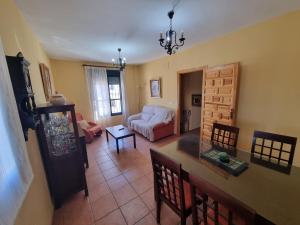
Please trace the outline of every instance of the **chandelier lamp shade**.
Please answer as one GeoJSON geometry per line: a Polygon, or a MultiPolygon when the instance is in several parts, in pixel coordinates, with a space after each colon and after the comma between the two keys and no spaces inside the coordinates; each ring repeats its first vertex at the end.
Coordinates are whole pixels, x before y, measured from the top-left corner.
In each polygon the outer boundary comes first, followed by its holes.
{"type": "Polygon", "coordinates": [[[165,34],[165,38],[163,37],[163,33],[160,33],[160,37],[159,40],[160,44],[167,52],[167,54],[171,55],[176,53],[176,50],[180,49],[178,48],[184,45],[184,41],[187,39],[184,37],[184,33],[182,32],[180,37],[177,41],[177,34],[175,30],[173,30],[172,24],[172,20],[174,15],[174,11],[173,10],[168,12],[168,16],[170,20],[170,27],[168,31],[167,30],[165,34]]]}
{"type": "Polygon", "coordinates": [[[119,55],[118,59],[114,60],[116,59],[112,59],[113,66],[115,66],[119,67],[120,71],[124,71],[122,70],[125,69],[126,65],[126,60],[125,56],[124,58],[121,58],[121,48],[118,48],[119,55]]]}

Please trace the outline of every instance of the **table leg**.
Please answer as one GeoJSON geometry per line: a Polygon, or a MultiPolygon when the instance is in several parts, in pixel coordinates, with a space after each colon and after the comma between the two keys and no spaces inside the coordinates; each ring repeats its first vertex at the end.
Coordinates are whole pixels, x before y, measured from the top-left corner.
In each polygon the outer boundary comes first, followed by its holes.
{"type": "Polygon", "coordinates": [[[108,133],[106,129],[106,135],[107,143],[109,141],[108,137],[108,133]]]}
{"type": "Polygon", "coordinates": [[[119,155],[119,146],[118,139],[116,139],[117,152],[119,155]]]}
{"type": "Polygon", "coordinates": [[[136,138],[134,133],[133,137],[134,143],[134,148],[136,148],[136,138]]]}

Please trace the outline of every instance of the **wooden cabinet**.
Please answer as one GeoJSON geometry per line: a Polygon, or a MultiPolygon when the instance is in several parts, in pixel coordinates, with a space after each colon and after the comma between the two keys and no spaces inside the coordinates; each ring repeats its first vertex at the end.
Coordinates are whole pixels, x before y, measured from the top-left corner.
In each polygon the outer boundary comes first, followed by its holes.
{"type": "Polygon", "coordinates": [[[39,139],[41,153],[47,177],[49,188],[55,207],[59,208],[65,199],[71,195],[84,189],[87,197],[88,192],[85,174],[84,161],[76,119],[75,117],[74,104],[68,103],[61,105],[53,105],[49,103],[43,105],[39,105],[36,110],[40,121],[37,131],[39,139]]]}
{"type": "Polygon", "coordinates": [[[29,69],[30,64],[23,56],[20,51],[17,56],[6,56],[6,59],[13,88],[17,106],[20,119],[22,126],[23,131],[25,140],[28,141],[28,128],[35,129],[37,122],[37,118],[35,112],[35,108],[36,106],[30,78],[29,69]]]}

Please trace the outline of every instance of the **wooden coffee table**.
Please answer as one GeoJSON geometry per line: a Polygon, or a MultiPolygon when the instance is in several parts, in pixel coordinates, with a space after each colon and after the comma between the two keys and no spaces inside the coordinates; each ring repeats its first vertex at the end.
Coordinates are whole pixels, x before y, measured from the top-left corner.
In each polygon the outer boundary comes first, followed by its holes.
{"type": "Polygon", "coordinates": [[[107,127],[106,130],[106,134],[107,142],[109,142],[108,134],[109,134],[116,140],[117,152],[118,154],[119,152],[119,145],[118,140],[121,139],[127,138],[132,136],[134,141],[134,148],[136,148],[136,139],[135,134],[134,132],[130,130],[126,127],[122,125],[116,125],[118,126],[107,127]]]}

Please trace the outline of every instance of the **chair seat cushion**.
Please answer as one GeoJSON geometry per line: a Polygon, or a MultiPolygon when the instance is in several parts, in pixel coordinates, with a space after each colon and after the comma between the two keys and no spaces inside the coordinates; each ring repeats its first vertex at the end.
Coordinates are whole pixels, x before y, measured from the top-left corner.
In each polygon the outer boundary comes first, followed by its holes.
{"type": "Polygon", "coordinates": [[[187,209],[191,208],[192,202],[191,204],[191,199],[190,184],[188,182],[184,181],[183,182],[184,189],[185,199],[185,205],[186,209],[187,209]]]}
{"type": "MultiPolygon", "coordinates": [[[[229,210],[223,206],[221,205],[218,206],[219,210],[218,209],[220,215],[221,214],[224,216],[219,215],[218,218],[219,225],[228,225],[228,216],[229,210]]],[[[233,224],[236,225],[246,225],[246,221],[241,218],[236,216],[236,214],[233,214],[233,224]]],[[[214,218],[214,210],[210,208],[209,207],[208,212],[209,216],[212,218],[214,218]]],[[[215,225],[214,221],[212,219],[208,219],[208,224],[211,225],[215,225]]]]}

